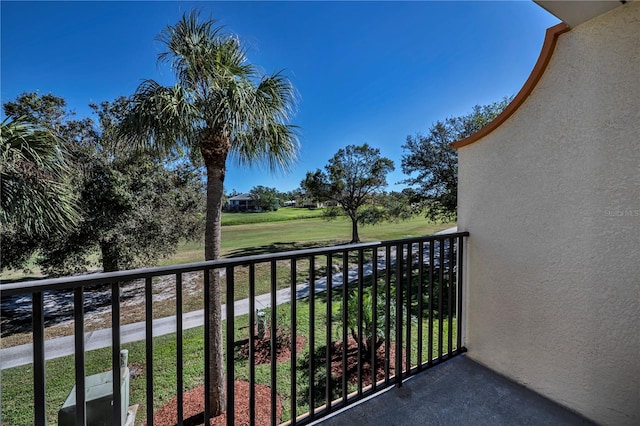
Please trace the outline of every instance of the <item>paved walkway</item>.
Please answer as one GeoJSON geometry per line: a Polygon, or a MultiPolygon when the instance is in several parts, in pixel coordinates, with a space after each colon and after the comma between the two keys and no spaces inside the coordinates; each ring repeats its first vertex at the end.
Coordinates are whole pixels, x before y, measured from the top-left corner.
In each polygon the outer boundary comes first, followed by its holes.
{"type": "MultiPolygon", "coordinates": [[[[32,363],[33,359],[33,351],[32,344],[26,344],[0,350],[0,369],[4,369],[32,363]]],[[[45,360],[53,359],[74,354],[74,336],[66,336],[45,341],[45,360]]],[[[85,333],[85,351],[93,350],[111,346],[111,328],[85,333]]],[[[121,344],[144,340],[146,336],[146,322],[138,322],[121,326],[121,344]]],[[[176,315],[153,320],[153,336],[160,336],[176,332],[176,315]]],[[[193,328],[204,325],[204,309],[183,314],[183,330],[193,328]]],[[[234,317],[249,314],[249,298],[234,302],[234,317]]],[[[291,292],[290,287],[276,291],[276,304],[280,305],[291,301],[291,292]]],[[[267,293],[256,297],[255,304],[257,309],[269,308],[271,304],[271,294],[267,293]]],[[[296,287],[296,298],[300,299],[309,296],[309,283],[304,283],[296,287]]],[[[341,287],[343,280],[342,273],[333,274],[332,288],[341,287]]],[[[326,278],[321,278],[316,281],[315,292],[318,293],[326,290],[326,278]]],[[[348,271],[348,281],[357,280],[357,271],[348,271]]],[[[222,320],[226,320],[226,305],[222,305],[222,320]]],[[[370,263],[365,270],[365,275],[371,274],[372,266],[370,263]]]]}
{"type": "MultiPolygon", "coordinates": [[[[0,350],[0,370],[18,366],[33,363],[33,351],[32,344],[26,344],[0,350]]],[[[53,359],[74,354],[74,336],[68,336],[45,341],[45,360],[53,359]]],[[[93,350],[111,346],[111,329],[103,329],[85,333],[85,351],[93,350]]],[[[121,340],[122,344],[146,339],[145,321],[121,326],[121,340]]],[[[160,336],[176,332],[176,316],[153,320],[153,336],[160,336]]],[[[183,314],[183,330],[204,325],[204,309],[183,314]]],[[[249,313],[249,299],[242,299],[234,303],[234,316],[241,316],[249,313]]],[[[276,291],[276,305],[284,304],[291,301],[290,287],[276,291]]],[[[271,303],[270,293],[256,296],[255,304],[257,309],[268,308],[271,303]]],[[[296,286],[296,298],[301,299],[309,296],[309,282],[296,286]]],[[[326,276],[315,280],[315,293],[325,292],[327,286],[326,276]]],[[[342,287],[343,275],[340,271],[332,276],[332,288],[342,287]]],[[[357,279],[357,267],[348,271],[348,283],[357,279]]],[[[363,272],[364,276],[372,275],[373,263],[363,265],[363,272]]],[[[384,269],[386,260],[383,254],[378,259],[378,269],[384,269]]],[[[456,228],[452,228],[436,233],[441,234],[456,232],[456,228]]],[[[226,305],[222,305],[222,319],[226,320],[226,305]]]]}

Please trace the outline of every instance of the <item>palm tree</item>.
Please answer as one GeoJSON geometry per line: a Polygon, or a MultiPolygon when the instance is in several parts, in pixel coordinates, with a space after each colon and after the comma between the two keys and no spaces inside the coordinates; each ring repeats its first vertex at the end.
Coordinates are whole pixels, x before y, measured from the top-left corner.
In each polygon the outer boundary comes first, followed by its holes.
{"type": "Polygon", "coordinates": [[[50,131],[28,122],[24,117],[10,121],[6,118],[0,125],[0,230],[4,239],[16,238],[37,241],[39,236],[65,233],[75,224],[79,216],[74,195],[69,184],[68,176],[69,168],[61,150],[61,140],[50,131]]]}
{"type": "MultiPolygon", "coordinates": [[[[244,50],[238,38],[227,34],[211,18],[200,23],[198,11],[183,15],[178,23],[163,30],[157,38],[168,48],[166,52],[159,54],[157,61],[171,65],[178,81],[173,87],[165,87],[152,80],[146,80],[138,88],[132,99],[130,112],[122,123],[121,136],[138,145],[148,145],[162,152],[188,152],[193,157],[200,157],[206,169],[207,183],[205,245],[205,260],[217,259],[220,255],[221,231],[221,211],[227,157],[233,158],[240,165],[265,165],[270,171],[285,170],[297,158],[298,142],[295,128],[287,123],[294,107],[295,91],[289,80],[280,73],[263,76],[254,65],[248,63],[244,50]]],[[[209,393],[211,412],[214,416],[224,411],[224,394],[221,316],[221,292],[218,273],[210,273],[211,296],[208,302],[210,310],[209,324],[210,328],[211,359],[208,370],[210,382],[209,393]]]]}
{"type": "Polygon", "coordinates": [[[61,140],[50,131],[33,124],[23,117],[9,121],[9,117],[0,124],[0,236],[2,247],[1,268],[20,268],[39,246],[42,239],[54,235],[61,235],[69,231],[79,220],[76,197],[73,192],[69,179],[69,168],[61,149],[61,140]]]}

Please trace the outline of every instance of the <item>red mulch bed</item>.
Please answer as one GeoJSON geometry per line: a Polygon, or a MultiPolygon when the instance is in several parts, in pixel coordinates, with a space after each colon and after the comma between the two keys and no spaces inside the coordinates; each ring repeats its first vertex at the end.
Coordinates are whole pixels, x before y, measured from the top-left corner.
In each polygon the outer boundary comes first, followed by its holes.
{"type": "MultiPolygon", "coordinates": [[[[184,426],[190,426],[204,425],[204,387],[200,386],[183,394],[184,426]]],[[[235,425],[249,425],[249,383],[244,381],[236,381],[234,390],[235,398],[235,425]]],[[[271,417],[271,388],[265,385],[255,384],[256,414],[255,425],[269,425],[271,417]]],[[[174,426],[177,422],[177,398],[173,398],[156,412],[154,416],[154,424],[161,426],[174,426]]],[[[358,353],[357,343],[349,336],[347,351],[347,366],[348,382],[357,383],[358,353]]],[[[341,379],[343,374],[342,355],[342,340],[333,344],[331,355],[331,368],[333,377],[341,379]]],[[[267,363],[271,361],[269,336],[262,339],[256,339],[255,359],[257,364],[267,363]]],[[[385,344],[377,350],[376,365],[376,381],[384,380],[385,368],[385,344]]],[[[290,359],[290,344],[277,346],[276,362],[282,362],[290,359]]],[[[365,362],[362,366],[362,373],[363,386],[371,385],[371,366],[369,362],[365,362]]],[[[389,373],[390,377],[395,374],[395,345],[389,345],[389,358],[390,362],[389,373]]],[[[223,414],[210,420],[210,425],[226,425],[226,414],[223,414]]],[[[300,353],[306,342],[302,336],[296,336],[296,352],[300,353]]],[[[248,357],[248,341],[239,346],[239,355],[248,357]]],[[[280,420],[282,413],[282,403],[277,395],[276,408],[276,418],[280,420]]],[[[316,365],[321,366],[327,361],[319,358],[316,365]]],[[[405,358],[402,360],[403,370],[406,366],[405,358]]]]}
{"type": "MultiPolygon", "coordinates": [[[[350,336],[347,341],[348,342],[347,351],[347,380],[351,383],[357,383],[358,377],[358,346],[355,340],[350,336]]],[[[338,341],[333,344],[331,355],[331,363],[332,377],[342,379],[343,371],[342,357],[343,345],[342,341],[338,341]]],[[[386,363],[385,350],[385,343],[378,349],[376,355],[376,381],[384,380],[385,375],[385,367],[386,363]]],[[[362,366],[361,371],[363,386],[371,385],[371,364],[368,359],[362,366]]],[[[389,377],[395,375],[395,344],[389,345],[389,377]]],[[[322,365],[327,362],[323,357],[316,365],[322,365]]],[[[406,358],[402,359],[402,368],[406,369],[406,358]]]]}
{"type": "MultiPolygon", "coordinates": [[[[204,425],[204,385],[186,392],[183,394],[184,425],[189,426],[204,425]]],[[[235,425],[249,425],[249,383],[244,381],[236,381],[234,390],[235,396],[235,425]]],[[[271,389],[267,385],[255,385],[256,412],[255,425],[270,425],[271,419],[271,389]]],[[[154,414],[154,424],[160,426],[173,426],[177,424],[177,398],[173,398],[154,414]]],[[[211,425],[222,426],[226,425],[226,413],[209,420],[211,425]]],[[[279,396],[276,396],[276,419],[280,420],[282,413],[282,406],[279,396]]]]}
{"type": "MultiPolygon", "coordinates": [[[[271,363],[271,341],[269,333],[267,333],[262,339],[254,338],[254,357],[256,365],[271,363]]],[[[290,334],[282,334],[278,333],[276,337],[276,362],[279,363],[290,360],[291,354],[291,338],[290,334]]],[[[242,359],[249,359],[249,341],[247,339],[239,343],[236,354],[242,359]]],[[[296,336],[296,354],[300,354],[306,343],[306,339],[302,336],[296,336]]]]}

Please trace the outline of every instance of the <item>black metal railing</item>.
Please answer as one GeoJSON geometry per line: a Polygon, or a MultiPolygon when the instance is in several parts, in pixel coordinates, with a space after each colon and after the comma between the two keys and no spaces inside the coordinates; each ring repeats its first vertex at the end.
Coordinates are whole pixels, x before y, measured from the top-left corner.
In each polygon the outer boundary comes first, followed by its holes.
{"type": "MultiPolygon", "coordinates": [[[[176,391],[178,424],[191,414],[182,412],[185,389],[183,319],[183,277],[196,271],[202,276],[203,332],[202,371],[205,391],[208,387],[207,366],[211,361],[208,324],[211,271],[217,271],[226,289],[225,360],[227,424],[235,424],[235,380],[246,379],[249,383],[248,409],[251,425],[256,419],[256,384],[268,385],[271,398],[269,406],[259,406],[260,411],[268,410],[271,424],[284,422],[303,424],[331,413],[390,386],[401,386],[404,379],[465,351],[462,342],[462,283],[464,238],[469,233],[459,233],[268,254],[181,265],[0,285],[3,297],[30,294],[32,299],[33,379],[34,424],[45,425],[53,409],[46,406],[45,329],[46,314],[44,304],[48,291],[72,291],[75,349],[76,425],[84,425],[86,417],[85,382],[85,311],[84,294],[99,285],[111,287],[111,371],[119,371],[121,343],[120,326],[126,312],[121,306],[121,287],[135,280],[144,280],[145,328],[145,374],[143,378],[146,406],[138,415],[137,425],[144,416],[148,425],[154,425],[154,414],[159,407],[155,397],[158,385],[154,383],[154,279],[172,275],[175,281],[176,349],[176,391]],[[278,396],[289,406],[286,418],[279,417],[278,396]],[[266,365],[255,362],[259,351],[268,351],[269,361],[266,365]],[[284,351],[289,352],[285,360],[277,358],[284,351]]],[[[113,419],[120,419],[121,383],[120,374],[113,374],[113,419]]],[[[206,391],[203,416],[206,424],[211,414],[206,391]]]]}

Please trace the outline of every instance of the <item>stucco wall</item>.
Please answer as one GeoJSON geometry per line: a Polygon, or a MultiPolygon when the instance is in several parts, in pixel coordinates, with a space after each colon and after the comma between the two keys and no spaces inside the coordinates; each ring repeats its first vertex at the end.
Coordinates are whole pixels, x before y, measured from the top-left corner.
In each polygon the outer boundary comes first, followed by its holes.
{"type": "Polygon", "coordinates": [[[470,357],[597,422],[612,425],[640,424],[640,1],[635,1],[583,24],[560,36],[547,70],[526,102],[501,126],[487,136],[459,150],[459,229],[469,231],[467,256],[466,343],[470,357]]]}

